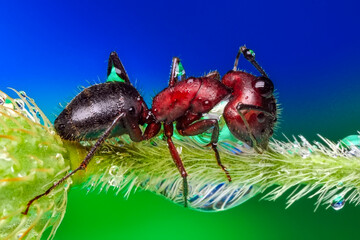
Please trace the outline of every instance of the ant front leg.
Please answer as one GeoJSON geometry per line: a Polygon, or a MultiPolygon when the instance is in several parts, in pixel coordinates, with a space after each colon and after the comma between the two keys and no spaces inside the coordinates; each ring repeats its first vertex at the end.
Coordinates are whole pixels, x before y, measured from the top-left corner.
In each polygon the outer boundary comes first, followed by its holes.
{"type": "MultiPolygon", "coordinates": [[[[211,145],[212,148],[215,153],[215,156],[218,164],[222,169],[225,173],[229,182],[233,181],[232,180],[230,175],[227,169],[221,162],[219,153],[217,149],[217,144],[219,136],[219,128],[218,121],[214,119],[208,119],[200,120],[196,122],[191,124],[192,125],[183,124],[182,120],[180,119],[177,124],[177,129],[180,135],[187,136],[194,136],[202,133],[206,131],[211,128],[213,128],[212,134],[211,137],[211,141],[208,146],[211,145]]],[[[184,118],[183,121],[185,120],[184,118]]]]}
{"type": "Polygon", "coordinates": [[[164,132],[167,139],[168,146],[169,150],[174,162],[178,169],[183,179],[183,191],[184,203],[184,207],[187,207],[188,184],[187,179],[187,173],[177,150],[172,140],[173,130],[173,123],[164,123],[164,132]]]}
{"type": "Polygon", "coordinates": [[[84,170],[90,162],[96,151],[104,142],[114,128],[120,120],[124,118],[125,114],[126,113],[121,113],[114,119],[112,123],[106,130],[103,134],[97,141],[94,145],[90,150],[84,159],[81,163],[79,167],[78,167],[56,182],[47,190],[43,193],[37,196],[32,199],[27,203],[27,207],[23,213],[22,211],[22,214],[27,215],[27,214],[32,203],[38,199],[46,195],[47,195],[55,188],[78,171],[80,170],[84,170]]]}

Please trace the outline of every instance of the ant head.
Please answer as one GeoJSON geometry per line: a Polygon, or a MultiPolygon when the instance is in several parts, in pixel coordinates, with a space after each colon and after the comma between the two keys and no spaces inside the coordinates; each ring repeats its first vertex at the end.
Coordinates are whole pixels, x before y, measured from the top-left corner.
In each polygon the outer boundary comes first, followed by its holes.
{"type": "Polygon", "coordinates": [[[224,110],[224,118],[231,132],[235,137],[251,146],[257,147],[266,148],[268,141],[272,134],[274,125],[276,121],[276,101],[273,95],[274,87],[272,81],[268,78],[263,76],[257,77],[251,74],[240,71],[231,71],[223,76],[222,81],[224,84],[233,90],[230,100],[224,110]]]}

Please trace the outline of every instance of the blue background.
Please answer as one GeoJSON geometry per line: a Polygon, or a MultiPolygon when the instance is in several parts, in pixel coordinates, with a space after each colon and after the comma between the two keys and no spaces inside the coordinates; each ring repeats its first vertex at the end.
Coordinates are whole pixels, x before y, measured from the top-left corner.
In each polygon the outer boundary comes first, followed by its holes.
{"type": "MultiPolygon", "coordinates": [[[[213,1],[53,1],[0,1],[0,90],[10,87],[24,91],[31,96],[53,121],[61,109],[57,103],[67,104],[78,92],[77,87],[105,81],[108,54],[113,50],[117,51],[132,81],[150,104],[153,95],[167,86],[172,56],[180,56],[188,75],[199,76],[211,70],[218,70],[222,75],[231,69],[239,46],[245,44],[256,52],[257,59],[274,82],[283,111],[275,137],[282,139],[282,133],[289,135],[303,134],[310,140],[317,139],[317,133],[336,141],[359,130],[360,50],[360,39],[359,2],[352,1],[213,1]]],[[[205,214],[182,209],[149,193],[139,193],[127,202],[120,197],[113,198],[112,194],[84,196],[84,191],[75,190],[70,193],[69,209],[56,239],[63,239],[71,233],[75,236],[100,236],[105,233],[134,238],[144,224],[135,225],[137,220],[150,216],[145,229],[151,238],[159,235],[149,230],[167,228],[168,236],[182,239],[179,228],[191,238],[189,226],[198,238],[216,239],[225,236],[246,236],[250,239],[280,239],[277,228],[287,232],[282,239],[298,239],[342,236],[352,236],[359,213],[359,209],[348,205],[339,213],[322,210],[312,215],[313,201],[302,201],[288,210],[284,210],[284,200],[274,203],[251,201],[233,210],[218,214],[205,214]],[[295,221],[304,213],[304,220],[299,226],[295,221]],[[91,220],[90,230],[86,230],[86,220],[91,220]],[[172,223],[163,221],[170,216],[172,223]],[[121,222],[118,218],[131,220],[121,222]],[[136,226],[129,232],[125,229],[136,226]],[[265,219],[263,223],[258,219],[265,219]]],[[[248,71],[259,74],[242,58],[239,65],[248,71]]]]}

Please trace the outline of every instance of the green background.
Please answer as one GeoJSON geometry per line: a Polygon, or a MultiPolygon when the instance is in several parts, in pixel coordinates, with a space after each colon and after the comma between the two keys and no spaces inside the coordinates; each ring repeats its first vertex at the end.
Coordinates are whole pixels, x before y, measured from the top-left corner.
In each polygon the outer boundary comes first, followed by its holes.
{"type": "Polygon", "coordinates": [[[94,192],[87,194],[84,189],[73,189],[69,195],[68,210],[55,238],[56,239],[230,239],[358,239],[360,223],[358,219],[360,208],[346,203],[343,209],[336,211],[331,208],[327,210],[322,206],[315,212],[314,199],[304,199],[297,202],[289,208],[285,209],[285,197],[281,198],[275,202],[263,200],[259,201],[259,195],[239,206],[224,212],[208,213],[194,211],[176,205],[162,197],[145,191],[137,192],[127,200],[111,191],[98,194],[94,192]]]}

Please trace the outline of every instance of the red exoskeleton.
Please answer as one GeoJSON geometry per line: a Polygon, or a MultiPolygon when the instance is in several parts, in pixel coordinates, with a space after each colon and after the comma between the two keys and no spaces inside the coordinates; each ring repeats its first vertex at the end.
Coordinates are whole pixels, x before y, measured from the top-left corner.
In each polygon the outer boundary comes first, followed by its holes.
{"type": "Polygon", "coordinates": [[[26,215],[32,202],[47,194],[53,189],[78,171],[86,168],[96,151],[104,142],[106,138],[127,134],[136,142],[151,139],[159,133],[162,125],[171,156],[183,179],[183,186],[184,206],[187,206],[188,185],[187,180],[187,173],[177,150],[172,140],[174,123],[179,134],[185,136],[194,136],[209,130],[213,130],[209,145],[213,150],[218,164],[226,174],[229,183],[232,179],[226,168],[221,162],[217,146],[219,134],[219,125],[217,119],[202,119],[203,114],[207,113],[221,101],[227,98],[228,102],[224,109],[223,116],[230,131],[235,137],[253,147],[259,152],[267,148],[268,141],[272,134],[274,125],[276,121],[276,101],[273,95],[274,85],[265,72],[255,60],[255,54],[244,46],[239,49],[233,69],[224,75],[221,81],[217,70],[199,78],[191,77],[186,79],[179,58],[173,57],[169,86],[154,97],[152,105],[152,109],[148,109],[143,99],[130,82],[127,74],[120,60],[115,52],[110,54],[108,69],[108,77],[113,69],[122,81],[110,82],[95,85],[85,89],[74,98],[57,118],[54,125],[56,131],[63,139],[76,141],[97,139],[97,141],[89,151],[86,157],[78,167],[56,182],[45,192],[30,200],[24,213],[26,215]],[[261,73],[260,77],[237,70],[238,61],[241,54],[261,73]],[[143,134],[139,126],[146,123],[147,126],[143,134]]]}

